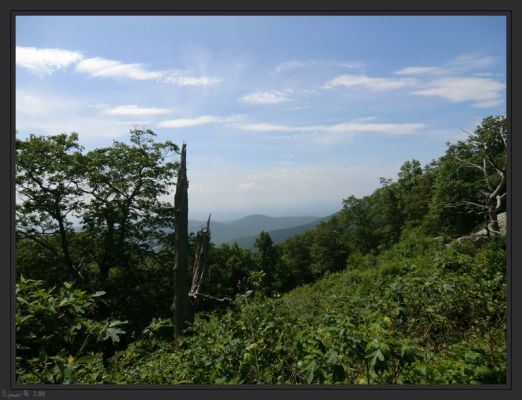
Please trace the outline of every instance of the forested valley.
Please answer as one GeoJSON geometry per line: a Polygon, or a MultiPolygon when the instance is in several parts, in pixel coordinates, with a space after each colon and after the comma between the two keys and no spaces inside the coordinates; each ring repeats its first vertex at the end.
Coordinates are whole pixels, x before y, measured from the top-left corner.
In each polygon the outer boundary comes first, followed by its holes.
{"type": "MultiPolygon", "coordinates": [[[[99,384],[491,384],[506,383],[506,323],[507,299],[506,236],[507,124],[504,116],[488,116],[467,138],[447,146],[446,154],[424,166],[417,160],[404,161],[395,180],[381,178],[380,187],[371,194],[360,198],[350,195],[350,187],[338,212],[312,229],[275,245],[267,232],[260,232],[253,252],[232,244],[210,245],[200,285],[202,296],[193,304],[194,312],[182,331],[175,334],[173,311],[176,213],[173,200],[163,201],[178,177],[180,145],[167,141],[159,143],[151,130],[131,130],[129,143],[115,141],[112,146],[85,151],[75,133],[16,140],[16,375],[18,383],[99,384]]],[[[198,235],[189,231],[187,256],[190,269],[197,264],[198,235]]],[[[194,273],[189,269],[184,284],[190,287],[194,273]]]]}

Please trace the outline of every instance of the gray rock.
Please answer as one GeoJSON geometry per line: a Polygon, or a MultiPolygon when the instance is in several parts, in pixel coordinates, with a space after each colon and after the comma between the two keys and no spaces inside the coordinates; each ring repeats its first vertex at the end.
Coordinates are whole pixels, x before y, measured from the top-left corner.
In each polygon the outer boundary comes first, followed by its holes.
{"type": "Polygon", "coordinates": [[[434,237],[433,240],[434,241],[442,244],[446,243],[447,240],[445,236],[436,236],[438,237],[434,237]]]}
{"type": "Polygon", "coordinates": [[[504,235],[506,234],[507,226],[507,214],[508,213],[504,212],[497,215],[497,219],[498,221],[500,233],[504,235]]]}

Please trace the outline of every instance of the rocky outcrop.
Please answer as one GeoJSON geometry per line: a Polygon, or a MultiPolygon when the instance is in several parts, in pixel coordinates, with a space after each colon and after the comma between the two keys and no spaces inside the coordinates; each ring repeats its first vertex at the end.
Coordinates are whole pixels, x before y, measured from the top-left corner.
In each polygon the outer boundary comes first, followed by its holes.
{"type": "Polygon", "coordinates": [[[499,229],[501,234],[506,235],[507,227],[507,214],[508,213],[504,212],[497,215],[498,225],[499,223],[499,229]]]}
{"type": "MultiPolygon", "coordinates": [[[[485,228],[469,235],[460,237],[455,240],[455,242],[460,243],[468,241],[474,242],[473,243],[478,246],[489,236],[493,234],[485,228]]],[[[506,235],[507,218],[506,211],[497,215],[497,218],[499,227],[499,231],[501,235],[506,235]]]]}

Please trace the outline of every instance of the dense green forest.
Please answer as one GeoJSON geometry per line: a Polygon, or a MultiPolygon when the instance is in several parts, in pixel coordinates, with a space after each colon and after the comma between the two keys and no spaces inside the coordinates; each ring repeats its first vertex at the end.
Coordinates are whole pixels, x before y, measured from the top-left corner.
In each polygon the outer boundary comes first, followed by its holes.
{"type": "MultiPolygon", "coordinates": [[[[261,232],[251,252],[234,244],[211,245],[202,286],[203,296],[183,335],[174,336],[173,317],[175,209],[171,203],[160,201],[178,176],[180,147],[170,142],[156,143],[153,131],[133,130],[128,144],[115,141],[112,146],[85,152],[75,133],[43,137],[34,135],[16,142],[17,227],[16,236],[16,370],[18,383],[67,383],[238,384],[242,383],[321,384],[473,384],[506,382],[506,246],[505,239],[507,128],[505,117],[488,117],[464,140],[448,145],[445,154],[424,167],[417,159],[404,162],[395,180],[381,178],[379,189],[359,199],[348,192],[339,212],[309,231],[291,237],[276,246],[267,232],[261,232]]],[[[189,234],[189,266],[194,265],[196,234],[189,234]]]]}

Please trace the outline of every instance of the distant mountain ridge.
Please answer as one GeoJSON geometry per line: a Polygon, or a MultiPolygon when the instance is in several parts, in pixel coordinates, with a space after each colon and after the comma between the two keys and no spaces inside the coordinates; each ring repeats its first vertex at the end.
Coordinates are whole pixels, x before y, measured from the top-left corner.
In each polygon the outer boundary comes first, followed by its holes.
{"type": "MultiPolygon", "coordinates": [[[[263,230],[270,233],[274,232],[275,237],[287,237],[292,236],[292,232],[299,233],[305,230],[313,229],[316,223],[326,218],[310,216],[301,216],[271,217],[259,214],[254,214],[232,221],[220,222],[211,220],[210,224],[211,236],[211,241],[216,244],[227,243],[237,241],[240,246],[247,248],[251,248],[250,244],[263,230]]],[[[189,220],[188,227],[189,232],[197,232],[200,228],[206,224],[206,221],[193,220],[189,220]]]]}
{"type": "MultiPolygon", "coordinates": [[[[310,223],[293,227],[283,229],[279,229],[273,230],[268,232],[272,239],[275,245],[284,242],[288,238],[292,236],[306,232],[312,230],[316,227],[318,223],[329,218],[329,217],[319,218],[317,220],[310,223]]],[[[246,236],[233,239],[229,243],[237,242],[239,246],[246,249],[253,250],[254,248],[254,241],[258,238],[259,234],[256,235],[246,236]]]]}

